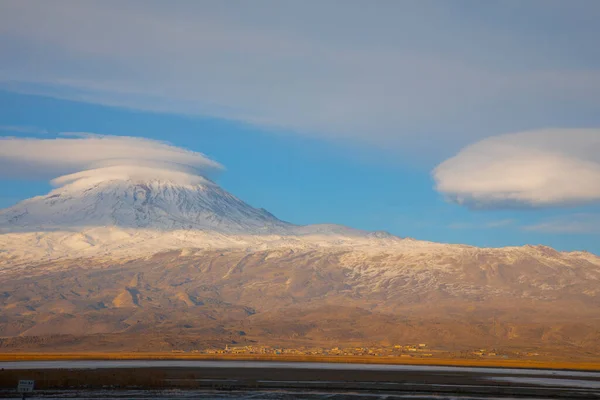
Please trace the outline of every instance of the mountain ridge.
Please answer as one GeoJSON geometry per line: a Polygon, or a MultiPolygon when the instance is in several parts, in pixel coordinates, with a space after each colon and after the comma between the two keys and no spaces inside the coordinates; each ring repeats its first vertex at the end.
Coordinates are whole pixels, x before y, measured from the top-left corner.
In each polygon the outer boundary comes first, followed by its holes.
{"type": "MultiPolygon", "coordinates": [[[[196,175],[189,177],[183,173],[187,180],[180,182],[158,177],[146,177],[124,176],[95,179],[71,178],[60,181],[63,185],[46,194],[24,200],[11,207],[0,211],[0,234],[13,236],[32,244],[39,244],[47,239],[62,243],[77,241],[79,236],[92,245],[101,245],[104,237],[115,236],[135,242],[135,230],[146,239],[152,236],[161,236],[168,242],[170,236],[175,236],[189,247],[206,248],[197,242],[205,241],[211,235],[211,247],[225,247],[255,246],[261,242],[268,243],[268,247],[273,247],[279,240],[284,247],[295,240],[305,240],[308,245],[354,245],[362,248],[367,243],[376,247],[389,247],[400,242],[405,245],[412,241],[417,247],[428,246],[448,246],[452,248],[464,246],[482,249],[486,248],[461,244],[445,244],[398,237],[383,231],[365,231],[335,224],[296,225],[279,219],[263,208],[254,208],[226,191],[210,180],[196,175]],[[185,235],[191,240],[182,240],[185,235]]],[[[556,250],[542,245],[525,245],[524,248],[556,250]]],[[[156,247],[156,252],[176,248],[171,245],[156,247]]],[[[507,246],[493,249],[512,249],[520,246],[507,246]]],[[[9,243],[4,239],[5,254],[9,243]]],[[[66,250],[78,250],[67,246],[66,250]]],[[[559,252],[574,254],[578,252],[559,252]]]]}
{"type": "Polygon", "coordinates": [[[100,178],[95,170],[90,178],[82,173],[60,179],[57,183],[62,185],[47,194],[24,200],[9,208],[0,211],[0,243],[3,249],[0,253],[0,263],[14,262],[15,257],[25,262],[37,259],[102,256],[131,257],[184,247],[201,248],[279,247],[284,246],[301,247],[323,245],[331,246],[347,244],[356,240],[388,242],[400,239],[386,232],[369,232],[334,224],[296,225],[280,220],[264,209],[254,208],[221,188],[215,183],[201,176],[179,173],[174,181],[164,177],[149,177],[147,168],[141,176],[107,174],[105,167],[100,178]]]}

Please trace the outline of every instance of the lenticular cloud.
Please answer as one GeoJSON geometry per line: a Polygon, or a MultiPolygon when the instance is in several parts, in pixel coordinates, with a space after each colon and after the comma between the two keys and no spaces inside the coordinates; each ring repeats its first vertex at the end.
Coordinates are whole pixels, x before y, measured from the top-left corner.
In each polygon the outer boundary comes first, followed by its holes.
{"type": "Polygon", "coordinates": [[[142,138],[119,136],[80,135],[74,138],[40,139],[16,138],[0,138],[0,175],[9,178],[22,178],[53,179],[53,183],[59,186],[80,179],[102,179],[106,177],[148,176],[153,177],[160,176],[168,179],[189,180],[198,175],[221,169],[221,165],[201,153],[187,150],[163,142],[142,138]]]}
{"type": "Polygon", "coordinates": [[[551,129],[502,135],[483,140],[467,147],[434,169],[433,176],[436,182],[436,189],[454,202],[473,208],[533,207],[560,206],[600,201],[600,129],[551,129]]]}

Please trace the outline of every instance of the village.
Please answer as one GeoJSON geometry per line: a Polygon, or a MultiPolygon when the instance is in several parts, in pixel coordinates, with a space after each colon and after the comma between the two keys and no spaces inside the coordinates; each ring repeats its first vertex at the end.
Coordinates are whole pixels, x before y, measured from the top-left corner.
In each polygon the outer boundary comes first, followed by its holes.
{"type": "Polygon", "coordinates": [[[431,348],[425,343],[420,344],[381,346],[329,347],[283,347],[260,345],[251,345],[235,346],[227,345],[223,348],[212,348],[197,350],[186,351],[182,350],[173,350],[173,353],[184,353],[189,352],[198,354],[217,355],[268,355],[315,356],[359,356],[382,357],[418,358],[439,357],[443,358],[450,357],[473,358],[508,358],[505,352],[501,353],[495,350],[479,349],[454,353],[450,351],[431,348]]]}

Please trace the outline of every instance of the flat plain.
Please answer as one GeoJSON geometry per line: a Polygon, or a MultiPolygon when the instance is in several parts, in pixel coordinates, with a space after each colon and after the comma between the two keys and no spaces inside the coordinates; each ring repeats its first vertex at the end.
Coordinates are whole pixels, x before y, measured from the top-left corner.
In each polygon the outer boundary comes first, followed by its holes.
{"type": "Polygon", "coordinates": [[[36,361],[0,362],[0,396],[7,398],[15,395],[14,390],[19,379],[33,379],[36,383],[36,396],[43,398],[189,398],[222,398],[226,397],[249,398],[359,398],[366,396],[371,398],[474,399],[502,398],[519,399],[523,398],[536,399],[589,399],[600,398],[600,372],[503,368],[363,364],[349,363],[339,364],[307,362],[226,361],[156,360],[120,361],[63,361],[52,362],[36,361]]]}

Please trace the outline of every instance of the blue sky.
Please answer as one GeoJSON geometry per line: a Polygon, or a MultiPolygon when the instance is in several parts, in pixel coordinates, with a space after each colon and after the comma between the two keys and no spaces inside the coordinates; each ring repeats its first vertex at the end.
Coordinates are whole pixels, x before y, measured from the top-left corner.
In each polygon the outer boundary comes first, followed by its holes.
{"type": "MultiPolygon", "coordinates": [[[[600,252],[600,212],[599,201],[600,55],[596,43],[600,6],[594,1],[431,1],[382,2],[367,8],[364,2],[258,2],[231,9],[219,2],[180,2],[177,9],[160,2],[44,2],[5,1],[0,6],[0,133],[4,137],[56,138],[61,132],[88,132],[165,140],[175,145],[204,153],[227,168],[214,177],[220,185],[254,206],[266,208],[281,219],[300,224],[330,222],[428,240],[489,246],[544,244],[561,249],[600,252]]],[[[24,198],[49,191],[49,182],[3,171],[1,179],[0,207],[7,207],[24,198]]]]}
{"type": "MultiPolygon", "coordinates": [[[[137,136],[170,141],[175,145],[202,152],[224,165],[227,169],[214,177],[220,185],[256,207],[264,207],[282,219],[301,224],[332,222],[370,230],[386,230],[397,235],[428,240],[490,246],[545,244],[562,249],[587,249],[597,251],[597,234],[553,234],[523,231],[522,226],[560,215],[573,213],[573,209],[471,211],[447,201],[435,190],[429,169],[405,163],[391,154],[382,154],[381,150],[348,145],[295,135],[277,134],[239,123],[223,120],[144,112],[0,91],[0,120],[4,130],[2,135],[45,138],[56,137],[61,132],[96,132],[104,134],[137,136]],[[10,131],[11,127],[28,127],[48,131],[40,134],[10,131]]],[[[0,206],[7,207],[24,198],[46,193],[51,187],[47,181],[20,179],[4,179],[0,206]]],[[[577,212],[598,212],[594,206],[579,207],[577,212]]]]}

